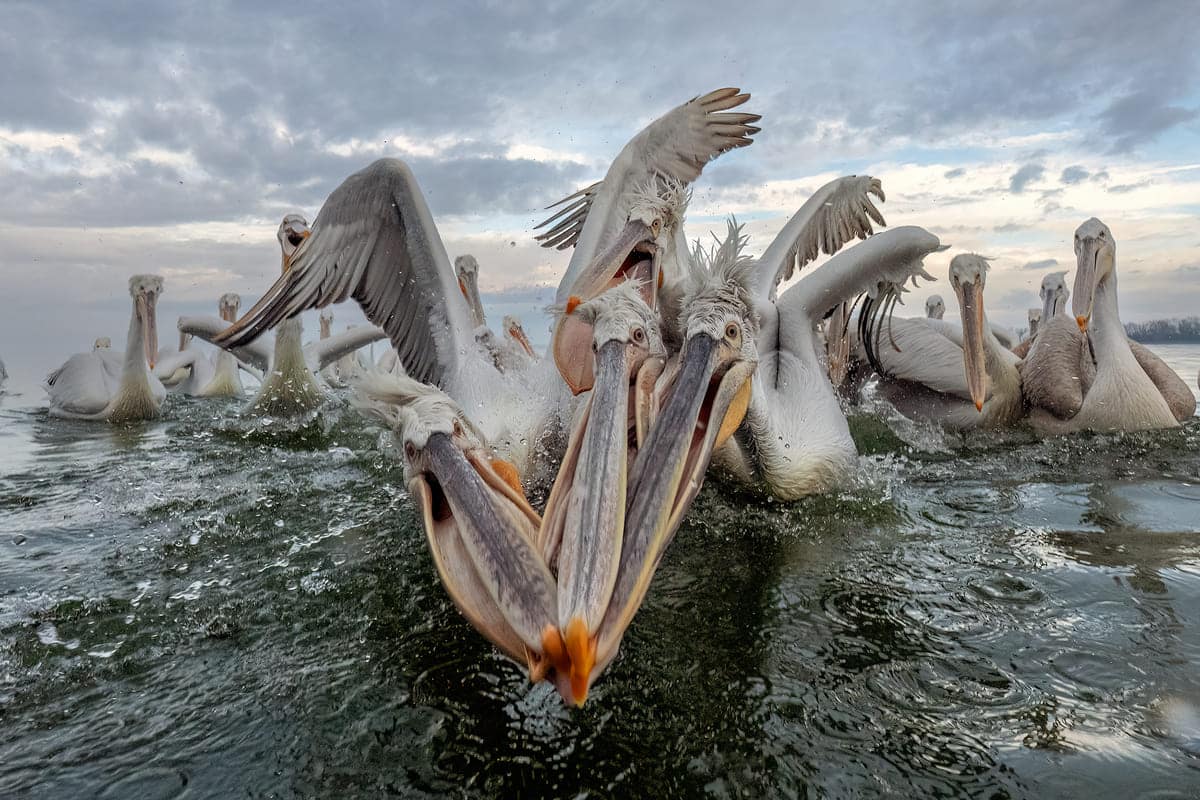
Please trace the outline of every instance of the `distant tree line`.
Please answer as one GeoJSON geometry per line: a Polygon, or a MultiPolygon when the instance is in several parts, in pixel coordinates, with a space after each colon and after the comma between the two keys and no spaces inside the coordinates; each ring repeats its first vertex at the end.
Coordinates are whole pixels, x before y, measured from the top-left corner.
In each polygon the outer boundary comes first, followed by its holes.
{"type": "Polygon", "coordinates": [[[1128,336],[1133,340],[1144,343],[1200,343],[1200,316],[1181,319],[1152,320],[1147,322],[1126,323],[1125,328],[1128,336]]]}

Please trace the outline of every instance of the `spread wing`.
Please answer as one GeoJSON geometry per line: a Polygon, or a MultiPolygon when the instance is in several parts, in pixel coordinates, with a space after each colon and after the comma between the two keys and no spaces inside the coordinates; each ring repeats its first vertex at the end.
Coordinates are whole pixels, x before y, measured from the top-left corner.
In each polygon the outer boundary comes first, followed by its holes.
{"type": "Polygon", "coordinates": [[[344,332],[311,343],[304,348],[316,363],[316,371],[320,371],[340,358],[374,342],[386,339],[387,335],[383,330],[373,327],[361,326],[352,328],[344,332]]]}
{"type": "Polygon", "coordinates": [[[569,205],[542,224],[556,222],[540,241],[546,247],[576,247],[560,289],[572,285],[576,276],[596,254],[607,240],[623,228],[633,200],[654,180],[669,179],[684,186],[698,178],[707,163],[723,153],[752,143],[751,136],[760,130],[752,124],[760,119],[760,115],[729,111],[746,102],[751,97],[735,88],[723,88],[693,99],[677,107],[648,125],[628,142],[613,162],[603,180],[561,201],[569,205]]]}
{"type": "Polygon", "coordinates": [[[469,314],[442,242],[416,180],[407,165],[397,159],[381,159],[349,177],[328,197],[312,228],[312,233],[294,253],[288,269],[255,306],[217,340],[222,347],[251,341],[265,330],[306,309],[322,307],[351,298],[358,302],[368,319],[385,331],[411,378],[440,385],[462,367],[465,355],[475,349],[469,314]]]}
{"type": "Polygon", "coordinates": [[[795,272],[814,259],[822,252],[831,256],[854,238],[865,239],[873,233],[872,222],[886,227],[884,218],[871,200],[872,195],[882,202],[885,198],[880,181],[873,177],[852,175],[836,179],[819,188],[790,219],[757,262],[755,296],[760,302],[773,299],[780,283],[791,278],[795,272]]]}
{"type": "Polygon", "coordinates": [[[273,354],[271,344],[266,340],[260,338],[235,346],[223,344],[217,340],[230,326],[228,322],[218,317],[198,316],[179,317],[177,325],[180,332],[187,333],[226,349],[241,361],[251,365],[263,372],[267,371],[273,354]]]}

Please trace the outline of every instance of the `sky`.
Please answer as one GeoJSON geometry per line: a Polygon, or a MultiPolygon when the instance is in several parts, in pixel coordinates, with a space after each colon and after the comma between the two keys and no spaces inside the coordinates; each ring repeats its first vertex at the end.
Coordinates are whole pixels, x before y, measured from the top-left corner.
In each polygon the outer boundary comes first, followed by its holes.
{"type": "MultiPolygon", "coordinates": [[[[0,202],[0,358],[32,383],[103,334],[123,343],[130,313],[127,278],[135,273],[158,272],[167,286],[159,306],[160,343],[172,342],[175,316],[214,312],[218,295],[237,290],[248,307],[279,273],[276,227],[283,214],[297,210],[313,220],[324,198],[347,176],[381,155],[406,159],[420,182],[450,254],[474,253],[489,314],[521,314],[535,343],[547,341],[543,314],[569,255],[536,247],[532,229],[552,202],[600,178],[625,141],[671,107],[715,88],[734,85],[753,95],[743,109],[764,115],[754,144],[711,162],[695,186],[686,230],[691,239],[721,230],[729,213],[747,223],[751,252],[759,253],[813,190],[838,175],[866,172],[883,180],[888,225],[922,224],[952,247],[926,261],[939,281],[910,295],[910,313],[919,314],[926,294],[939,291],[957,313],[945,276],[950,256],[968,250],[992,257],[985,304],[992,320],[1020,328],[1046,271],[1073,268],[1072,231],[1091,215],[1108,223],[1118,243],[1121,308],[1125,321],[1200,314],[1200,75],[1191,3],[855,2],[744,2],[710,9],[692,2],[532,3],[507,1],[477,4],[5,3],[0,32],[0,202]]],[[[335,328],[363,321],[353,305],[337,307],[335,328]]]]}

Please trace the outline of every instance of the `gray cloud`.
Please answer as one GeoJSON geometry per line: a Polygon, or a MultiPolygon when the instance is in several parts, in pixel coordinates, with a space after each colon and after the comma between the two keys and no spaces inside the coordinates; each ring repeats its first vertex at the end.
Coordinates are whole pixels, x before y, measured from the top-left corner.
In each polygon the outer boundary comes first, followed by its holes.
{"type": "Polygon", "coordinates": [[[1045,172],[1045,168],[1041,164],[1033,163],[1022,165],[1010,178],[1009,190],[1015,193],[1019,193],[1023,192],[1027,185],[1033,182],[1041,179],[1045,172]]]}
{"type": "Polygon", "coordinates": [[[1099,116],[1103,130],[1112,138],[1111,149],[1115,151],[1126,151],[1157,136],[1175,126],[1196,118],[1199,110],[1173,104],[1162,94],[1163,87],[1157,86],[1153,89],[1143,88],[1113,100],[1099,116]]]}
{"type": "Polygon", "coordinates": [[[1060,178],[1061,183],[1070,185],[1079,183],[1085,180],[1089,177],[1089,171],[1083,167],[1078,165],[1073,165],[1065,168],[1062,172],[1060,178]]]}
{"type": "Polygon", "coordinates": [[[1151,184],[1152,180],[1147,178],[1143,180],[1132,183],[1126,184],[1111,185],[1106,187],[1106,191],[1113,193],[1127,193],[1151,184]]]}
{"type": "Polygon", "coordinates": [[[954,168],[949,170],[944,173],[944,178],[948,179],[952,179],[960,177],[965,174],[965,169],[960,167],[961,168],[954,168]]]}
{"type": "Polygon", "coordinates": [[[1049,258],[1047,259],[1037,260],[1026,263],[1020,268],[1024,270],[1043,270],[1055,266],[1060,262],[1055,258],[1049,258]]]}

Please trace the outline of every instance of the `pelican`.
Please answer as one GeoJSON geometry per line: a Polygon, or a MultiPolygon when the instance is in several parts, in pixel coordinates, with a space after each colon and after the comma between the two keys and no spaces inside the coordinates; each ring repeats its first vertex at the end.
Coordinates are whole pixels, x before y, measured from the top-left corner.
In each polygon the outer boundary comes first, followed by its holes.
{"type": "Polygon", "coordinates": [[[1065,312],[1070,293],[1065,280],[1066,271],[1051,272],[1043,277],[1039,292],[1042,303],[1041,309],[1029,309],[1029,317],[1030,330],[1028,338],[1011,349],[1023,360],[1027,357],[1037,334],[1045,322],[1065,312]]]}
{"type": "MultiPolygon", "coordinates": [[[[261,372],[240,362],[233,354],[220,350],[209,356],[190,348],[193,333],[180,330],[180,351],[160,360],[155,373],[166,384],[186,395],[197,397],[240,397],[243,393],[240,371],[245,369],[261,381],[261,372]],[[182,372],[182,379],[168,382],[168,378],[182,372]]],[[[236,319],[240,305],[240,296],[235,293],[225,293],[218,300],[218,315],[227,325],[236,319]]]]}
{"type": "Polygon", "coordinates": [[[947,331],[924,324],[928,320],[864,318],[857,350],[879,372],[881,394],[907,417],[932,421],[957,431],[1016,424],[1024,415],[1018,359],[995,335],[985,316],[984,292],[988,267],[987,260],[976,254],[959,254],[950,262],[949,279],[960,308],[961,327],[947,331]]]}
{"type": "Polygon", "coordinates": [[[945,312],[945,305],[941,295],[935,294],[927,298],[925,303],[926,317],[930,319],[935,319],[942,320],[945,312]]]}
{"type": "MultiPolygon", "coordinates": [[[[273,416],[301,416],[316,409],[324,402],[326,395],[318,374],[343,356],[386,336],[384,332],[375,328],[353,328],[344,333],[304,345],[301,319],[298,314],[283,321],[276,329],[273,347],[261,340],[236,347],[225,346],[220,335],[231,326],[228,320],[205,317],[184,317],[179,320],[179,330],[199,337],[229,351],[240,360],[263,372],[263,378],[259,389],[243,412],[273,416]]],[[[276,233],[281,247],[283,275],[288,275],[293,257],[310,234],[308,222],[297,213],[284,216],[276,233]]]]}
{"type": "Polygon", "coordinates": [[[117,357],[111,350],[99,349],[74,355],[46,378],[45,387],[50,399],[49,415],[62,418],[122,422],[150,419],[158,415],[166,390],[153,373],[157,350],[156,304],[163,287],[162,277],[154,275],[134,275],[128,283],[133,303],[126,348],[123,357],[117,357]]]}
{"type": "MultiPolygon", "coordinates": [[[[238,348],[303,310],[355,298],[369,319],[385,328],[409,381],[393,377],[409,390],[373,392],[376,398],[408,410],[404,428],[421,431],[441,418],[452,433],[456,412],[405,399],[422,382],[461,412],[463,435],[432,446],[442,454],[421,462],[436,437],[409,437],[408,463],[438,479],[438,491],[430,490],[423,521],[431,538],[440,532],[439,522],[452,518],[475,529],[457,537],[464,546],[433,551],[443,581],[468,618],[494,643],[499,637],[488,627],[493,601],[510,627],[532,602],[537,610],[520,639],[522,650],[500,644],[500,649],[524,662],[535,680],[553,663],[557,676],[570,675],[557,607],[540,601],[546,580],[527,557],[525,532],[515,537],[464,517],[499,506],[496,473],[509,488],[553,473],[567,443],[593,441],[592,426],[618,424],[628,437],[626,416],[615,419],[607,400],[597,413],[575,414],[572,394],[619,395],[620,369],[596,368],[592,348],[601,325],[591,325],[581,307],[632,276],[647,308],[657,299],[659,269],[673,270],[676,242],[683,240],[677,211],[685,204],[687,188],[709,160],[732,148],[749,144],[755,115],[726,112],[749,98],[728,88],[687,102],[652,123],[624,147],[601,183],[588,188],[584,206],[571,205],[567,220],[559,216],[545,244],[579,244],[559,288],[561,341],[553,359],[543,359],[525,370],[502,374],[474,337],[471,313],[422,194],[407,164],[384,158],[349,177],[326,200],[309,236],[296,247],[288,268],[250,312],[216,339],[224,347],[238,348]],[[436,472],[449,460],[451,443],[466,463],[457,462],[455,488],[467,493],[453,500],[436,472]],[[472,580],[488,591],[460,592],[454,588],[472,580]],[[485,447],[491,461],[465,455],[485,447]],[[481,562],[498,559],[497,568],[481,562]]],[[[639,598],[620,605],[622,619],[636,606],[661,551],[622,544],[622,555],[631,590],[618,596],[639,598]]],[[[578,482],[571,491],[604,493],[608,501],[571,500],[593,511],[612,509],[616,483],[597,486],[578,482]]],[[[588,475],[615,475],[604,463],[611,449],[586,447],[587,464],[575,464],[588,475]]],[[[574,583],[588,597],[601,597],[585,578],[574,583]]],[[[645,541],[645,523],[631,541],[627,524],[623,543],[645,541]]],[[[593,437],[617,443],[621,436],[601,430],[593,437]]],[[[580,640],[582,654],[603,652],[580,640]]],[[[506,506],[491,516],[515,517],[506,506]]],[[[560,549],[557,559],[561,578],[564,551],[560,549]]],[[[587,600],[571,608],[592,608],[587,600]]]]}
{"type": "Polygon", "coordinates": [[[93,350],[111,350],[111,337],[99,337],[93,341],[93,350]]]}
{"type": "Polygon", "coordinates": [[[1083,430],[1138,430],[1175,427],[1195,413],[1195,398],[1184,382],[1161,359],[1127,337],[1119,317],[1116,262],[1116,242],[1108,226],[1092,217],[1075,231],[1074,247],[1077,260],[1072,305],[1073,317],[1063,314],[1044,322],[1021,368],[1025,398],[1031,407],[1030,420],[1036,430],[1048,435],[1083,430]]]}
{"type": "Polygon", "coordinates": [[[644,541],[632,540],[629,552],[624,550],[628,471],[651,422],[654,383],[662,372],[666,356],[657,315],[649,307],[634,282],[623,282],[569,312],[572,335],[590,335],[593,356],[590,377],[585,379],[591,389],[573,424],[571,437],[546,506],[538,546],[558,578],[558,623],[569,663],[568,679],[559,683],[566,699],[582,706],[592,682],[616,654],[619,642],[643,595],[636,580],[623,580],[625,570],[639,571],[658,560],[644,541]]]}
{"type": "Polygon", "coordinates": [[[1043,310],[1040,308],[1031,308],[1027,310],[1028,332],[1028,339],[1031,340],[1037,335],[1038,328],[1042,318],[1043,310]]]}
{"type": "Polygon", "coordinates": [[[454,266],[459,288],[467,302],[475,338],[491,356],[497,368],[502,372],[525,369],[536,357],[519,321],[511,315],[503,317],[504,338],[498,339],[487,323],[478,286],[478,261],[474,256],[467,254],[455,258],[454,266]]]}
{"type": "Polygon", "coordinates": [[[8,378],[8,374],[2,359],[0,359],[0,389],[8,378]]]}

